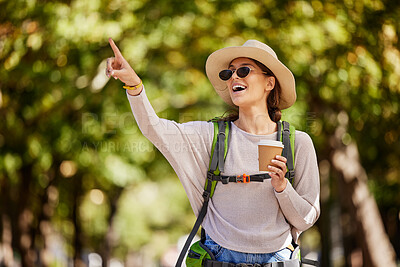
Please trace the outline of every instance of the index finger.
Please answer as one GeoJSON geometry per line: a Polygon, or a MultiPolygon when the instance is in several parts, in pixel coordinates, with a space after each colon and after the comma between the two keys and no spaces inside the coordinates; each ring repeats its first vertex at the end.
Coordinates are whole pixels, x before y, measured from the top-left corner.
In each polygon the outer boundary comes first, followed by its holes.
{"type": "Polygon", "coordinates": [[[122,57],[122,54],[119,49],[116,45],[114,41],[113,42],[112,38],[109,38],[109,42],[112,49],[116,57],[117,56],[122,57]]]}

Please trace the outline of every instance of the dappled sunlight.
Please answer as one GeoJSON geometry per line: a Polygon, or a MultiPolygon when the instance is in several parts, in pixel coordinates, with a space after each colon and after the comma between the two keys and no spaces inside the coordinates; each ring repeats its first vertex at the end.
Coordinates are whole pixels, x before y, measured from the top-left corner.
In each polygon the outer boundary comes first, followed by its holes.
{"type": "Polygon", "coordinates": [[[366,0],[362,1],[210,1],[164,1],[119,0],[59,1],[1,1],[0,44],[0,162],[1,217],[0,266],[106,266],[166,266],[176,258],[180,238],[190,232],[195,217],[182,186],[166,159],[141,133],[131,112],[122,83],[106,76],[106,58],[113,56],[107,40],[112,37],[120,48],[122,53],[142,79],[149,100],[160,117],[180,122],[211,119],[225,113],[229,108],[218,96],[206,76],[204,67],[208,54],[222,47],[242,45],[247,39],[256,39],[270,45],[296,78],[297,101],[291,108],[283,111],[283,119],[310,135],[316,148],[321,180],[321,217],[315,226],[300,236],[304,253],[321,260],[322,266],[371,266],[376,253],[386,259],[400,258],[400,171],[398,165],[400,158],[399,135],[400,90],[399,7],[397,1],[366,0]]]}

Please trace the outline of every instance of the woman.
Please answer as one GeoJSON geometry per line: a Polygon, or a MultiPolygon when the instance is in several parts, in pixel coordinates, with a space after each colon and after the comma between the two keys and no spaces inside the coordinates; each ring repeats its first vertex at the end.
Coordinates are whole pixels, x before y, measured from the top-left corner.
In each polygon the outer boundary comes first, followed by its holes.
{"type": "MultiPolygon", "coordinates": [[[[319,216],[319,176],[314,146],[309,136],[305,132],[295,131],[295,178],[293,186],[285,180],[286,166],[286,158],[278,155],[269,167],[271,179],[261,183],[249,183],[245,184],[231,183],[217,187],[202,225],[208,235],[205,244],[220,262],[259,264],[289,260],[292,253],[290,246],[292,241],[297,242],[301,232],[311,227],[319,216]]],[[[261,139],[277,140],[277,124],[281,116],[281,110],[289,107],[296,101],[295,83],[293,75],[287,67],[279,61],[274,51],[267,45],[254,40],[248,40],[243,46],[223,48],[211,54],[206,63],[207,76],[217,92],[225,102],[238,108],[238,116],[233,118],[230,142],[225,164],[225,175],[250,174],[258,174],[257,144],[261,139]]],[[[107,60],[107,75],[119,79],[127,85],[127,93],[134,116],[143,134],[162,152],[176,172],[188,196],[193,210],[197,216],[203,201],[202,195],[211,152],[214,128],[212,123],[199,121],[181,124],[160,118],[156,115],[147,98],[141,80],[123,57],[114,42],[110,38],[110,44],[116,56],[107,60]]]]}

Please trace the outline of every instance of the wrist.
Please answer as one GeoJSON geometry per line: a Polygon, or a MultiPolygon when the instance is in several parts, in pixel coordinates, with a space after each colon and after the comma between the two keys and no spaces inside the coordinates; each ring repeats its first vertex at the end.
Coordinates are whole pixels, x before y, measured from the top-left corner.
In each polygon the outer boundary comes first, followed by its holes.
{"type": "Polygon", "coordinates": [[[122,87],[125,89],[130,90],[134,90],[142,86],[142,84],[143,84],[141,79],[138,80],[140,81],[134,82],[126,82],[124,86],[122,87]]]}
{"type": "Polygon", "coordinates": [[[143,88],[143,84],[141,79],[140,82],[138,84],[131,86],[127,84],[124,86],[123,87],[128,93],[130,95],[134,96],[140,94],[143,88]]]}
{"type": "Polygon", "coordinates": [[[274,188],[277,193],[281,193],[282,192],[286,189],[287,185],[287,179],[284,179],[284,182],[279,186],[275,188],[274,188]]]}
{"type": "Polygon", "coordinates": [[[140,81],[132,81],[126,82],[124,86],[130,87],[134,87],[137,86],[142,83],[142,80],[138,80],[140,81]]]}
{"type": "Polygon", "coordinates": [[[141,93],[143,89],[143,85],[134,90],[126,90],[128,94],[132,96],[136,96],[140,94],[141,93]]]}

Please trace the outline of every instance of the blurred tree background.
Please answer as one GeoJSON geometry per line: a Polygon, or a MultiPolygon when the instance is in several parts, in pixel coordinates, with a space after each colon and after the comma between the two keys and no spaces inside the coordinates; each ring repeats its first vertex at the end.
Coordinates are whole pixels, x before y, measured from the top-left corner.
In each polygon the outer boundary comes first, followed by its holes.
{"type": "Polygon", "coordinates": [[[190,231],[195,218],[178,179],[162,155],[140,134],[132,115],[120,81],[109,81],[105,75],[105,59],[113,55],[106,39],[112,37],[128,60],[144,81],[150,100],[159,116],[177,121],[206,120],[223,114],[228,108],[217,96],[205,75],[204,68],[207,55],[224,46],[241,45],[248,39],[257,39],[273,47],[281,60],[294,72],[297,84],[298,102],[284,113],[284,118],[311,135],[315,144],[320,165],[322,214],[317,224],[302,235],[303,254],[317,252],[323,266],[394,266],[400,257],[400,125],[399,121],[400,87],[400,53],[399,49],[400,3],[394,0],[359,0],[317,1],[255,0],[236,1],[98,0],[79,1],[1,0],[0,8],[0,266],[102,266],[155,266],[168,266],[168,255],[174,255],[178,239],[190,231]]]}

